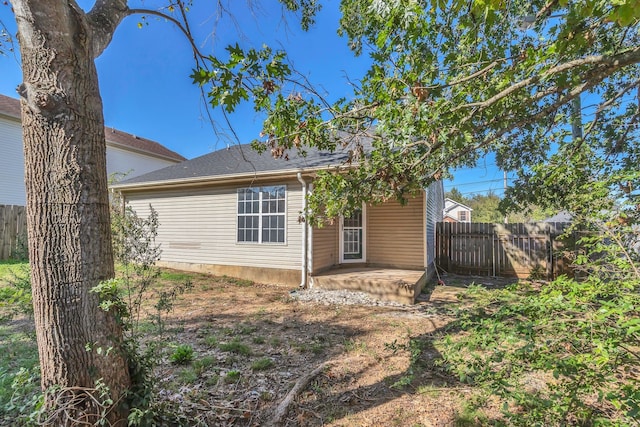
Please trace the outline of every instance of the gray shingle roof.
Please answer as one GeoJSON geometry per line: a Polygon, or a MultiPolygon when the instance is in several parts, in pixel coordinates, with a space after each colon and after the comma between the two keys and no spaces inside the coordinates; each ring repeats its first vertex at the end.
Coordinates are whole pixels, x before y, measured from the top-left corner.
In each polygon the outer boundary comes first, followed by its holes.
{"type": "Polygon", "coordinates": [[[289,160],[274,158],[269,150],[260,154],[248,144],[231,146],[175,165],[169,166],[122,182],[116,186],[123,185],[205,178],[210,178],[214,180],[223,176],[240,175],[252,176],[264,172],[277,172],[296,171],[331,167],[342,165],[349,157],[347,150],[338,150],[332,153],[311,148],[306,148],[306,157],[298,154],[294,150],[288,153],[289,160]]]}
{"type": "Polygon", "coordinates": [[[105,136],[107,143],[115,147],[120,146],[126,149],[133,149],[145,153],[155,154],[178,162],[186,160],[186,158],[179,154],[154,141],[134,135],[112,128],[105,127],[105,136]]]}
{"type": "MultiPolygon", "coordinates": [[[[179,162],[186,159],[179,154],[154,141],[143,138],[112,128],[105,127],[105,137],[108,144],[113,146],[159,156],[179,162]]],[[[20,100],[0,94],[0,114],[20,120],[21,115],[20,100]]]]}
{"type": "Polygon", "coordinates": [[[14,118],[20,119],[21,115],[20,104],[19,100],[0,94],[0,114],[2,114],[14,118]]]}

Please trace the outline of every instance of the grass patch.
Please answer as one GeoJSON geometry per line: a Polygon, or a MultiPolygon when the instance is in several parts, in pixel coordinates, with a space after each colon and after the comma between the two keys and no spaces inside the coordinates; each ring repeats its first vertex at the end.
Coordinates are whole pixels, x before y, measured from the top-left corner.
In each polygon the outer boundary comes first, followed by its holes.
{"type": "Polygon", "coordinates": [[[262,358],[255,361],[251,364],[251,369],[254,371],[260,371],[269,369],[274,366],[274,363],[272,359],[268,358],[264,357],[266,358],[262,358]]]}
{"type": "Polygon", "coordinates": [[[264,344],[266,341],[264,337],[260,336],[255,336],[252,338],[252,342],[255,344],[264,344]]]}
{"type": "Polygon", "coordinates": [[[235,330],[232,328],[228,327],[224,327],[220,329],[220,333],[227,336],[231,336],[235,335],[235,330]]]}
{"type": "Polygon", "coordinates": [[[171,281],[182,282],[193,279],[194,274],[185,272],[181,272],[168,270],[162,270],[158,279],[162,280],[171,281]]]}
{"type": "Polygon", "coordinates": [[[276,347],[280,345],[282,343],[282,339],[280,337],[274,336],[269,339],[269,343],[272,347],[276,347]]]}
{"type": "Polygon", "coordinates": [[[217,347],[219,342],[218,337],[214,335],[210,335],[210,336],[205,337],[203,341],[208,347],[213,348],[217,347]]]}
{"type": "Polygon", "coordinates": [[[234,285],[241,287],[246,287],[253,286],[254,282],[250,280],[231,277],[224,275],[218,280],[234,285]]]}
{"type": "Polygon", "coordinates": [[[28,261],[10,260],[2,260],[0,263],[0,282],[1,282],[12,276],[11,275],[11,271],[22,268],[28,268],[29,264],[28,261]]]}
{"type": "Polygon", "coordinates": [[[226,373],[226,374],[224,378],[225,382],[230,383],[239,381],[241,377],[241,375],[240,371],[236,370],[231,370],[226,373]]]}
{"type": "Polygon", "coordinates": [[[216,360],[213,356],[206,356],[196,360],[192,362],[192,366],[193,370],[199,375],[201,375],[206,371],[210,369],[215,364],[216,360]]]}
{"type": "Polygon", "coordinates": [[[198,375],[194,368],[185,368],[180,371],[178,375],[180,382],[184,384],[192,384],[198,379],[198,375]]]}
{"type": "Polygon", "coordinates": [[[243,335],[248,335],[252,334],[257,331],[257,327],[255,326],[245,324],[241,324],[239,330],[238,329],[238,334],[243,335]]]}
{"type": "Polygon", "coordinates": [[[36,402],[40,395],[40,379],[37,346],[33,332],[19,330],[15,325],[0,325],[0,368],[0,419],[14,419],[17,424],[34,410],[36,402]]]}
{"type": "Polygon", "coordinates": [[[456,415],[454,422],[454,427],[478,427],[487,425],[488,421],[487,417],[482,413],[474,406],[466,403],[463,407],[461,412],[456,415]]]}
{"type": "Polygon", "coordinates": [[[367,346],[365,342],[357,341],[359,340],[346,339],[344,342],[344,347],[346,352],[351,352],[364,351],[367,347],[367,346]]]}
{"type": "Polygon", "coordinates": [[[236,339],[229,342],[220,344],[219,349],[226,352],[231,352],[236,354],[243,355],[247,356],[251,354],[251,350],[249,346],[236,339]]]}

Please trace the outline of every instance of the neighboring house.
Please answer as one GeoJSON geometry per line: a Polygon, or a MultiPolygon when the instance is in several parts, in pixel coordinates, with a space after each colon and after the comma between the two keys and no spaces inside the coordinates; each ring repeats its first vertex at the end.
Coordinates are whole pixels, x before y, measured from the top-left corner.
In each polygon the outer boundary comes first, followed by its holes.
{"type": "Polygon", "coordinates": [[[556,214],[552,216],[542,220],[542,222],[571,222],[573,219],[572,215],[569,212],[565,211],[561,211],[556,214]]]}
{"type": "MultiPolygon", "coordinates": [[[[24,160],[22,136],[20,103],[18,99],[0,95],[0,170],[0,205],[17,205],[24,206],[26,202],[24,179],[24,160]]],[[[129,177],[136,176],[183,161],[185,158],[158,143],[110,128],[105,128],[107,164],[107,173],[110,175],[114,173],[125,173],[129,177]]]]}
{"type": "Polygon", "coordinates": [[[442,220],[443,194],[442,182],[437,182],[412,199],[404,206],[395,201],[365,206],[349,218],[340,218],[321,227],[310,227],[302,219],[302,213],[306,211],[306,194],[312,190],[316,172],[342,165],[347,157],[345,153],[327,153],[309,149],[306,157],[290,154],[290,160],[274,159],[269,152],[259,154],[245,144],[224,149],[111,186],[139,215],[147,215],[151,206],[158,212],[159,226],[156,242],[162,245],[161,266],[229,275],[264,282],[306,286],[314,275],[341,265],[421,270],[433,271],[435,252],[435,223],[442,220]]]}
{"type": "Polygon", "coordinates": [[[461,203],[455,201],[449,198],[446,198],[444,203],[445,205],[443,213],[443,222],[471,222],[471,213],[473,209],[461,203]]]}

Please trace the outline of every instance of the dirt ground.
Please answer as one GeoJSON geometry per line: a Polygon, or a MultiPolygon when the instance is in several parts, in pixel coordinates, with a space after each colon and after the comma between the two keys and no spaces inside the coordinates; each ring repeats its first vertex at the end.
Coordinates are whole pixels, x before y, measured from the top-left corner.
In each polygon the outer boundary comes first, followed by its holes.
{"type": "Polygon", "coordinates": [[[472,278],[446,277],[447,286],[438,286],[429,294],[422,294],[417,305],[398,307],[327,305],[317,302],[302,302],[291,297],[292,288],[259,284],[195,275],[193,279],[194,287],[178,299],[166,325],[165,334],[151,338],[161,342],[162,362],[157,369],[159,395],[166,404],[179,409],[192,425],[265,426],[272,418],[276,408],[298,381],[318,367],[325,366],[302,390],[290,406],[283,424],[289,426],[456,426],[481,425],[465,412],[465,403],[473,398],[475,391],[429,367],[440,354],[430,343],[431,335],[451,321],[451,308],[458,303],[455,296],[472,278]],[[169,356],[179,344],[189,344],[195,351],[191,364],[178,365],[169,361],[169,356]],[[420,338],[425,343],[420,354],[422,369],[412,370],[410,338],[420,338]]]}

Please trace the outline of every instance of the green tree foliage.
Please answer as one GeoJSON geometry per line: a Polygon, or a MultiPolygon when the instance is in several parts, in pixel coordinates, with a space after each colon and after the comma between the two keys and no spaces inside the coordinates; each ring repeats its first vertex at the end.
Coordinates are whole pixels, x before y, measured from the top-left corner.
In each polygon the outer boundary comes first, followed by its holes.
{"type": "Polygon", "coordinates": [[[504,214],[499,209],[499,205],[501,198],[494,193],[491,192],[487,194],[477,194],[472,197],[468,206],[473,209],[472,218],[473,222],[500,223],[504,221],[504,214]]]}
{"type": "MultiPolygon", "coordinates": [[[[472,216],[472,222],[497,223],[503,223],[505,216],[505,202],[499,196],[492,192],[485,194],[479,193],[469,197],[464,196],[455,186],[451,190],[445,193],[446,197],[463,204],[473,209],[472,216]]],[[[506,214],[508,222],[513,223],[520,223],[540,221],[553,215],[554,211],[550,208],[544,209],[539,206],[532,204],[519,204],[517,211],[513,211],[506,214]]]]}
{"type": "Polygon", "coordinates": [[[267,114],[258,148],[271,150],[275,156],[286,156],[287,150],[310,146],[348,150],[353,161],[360,161],[360,167],[341,174],[321,174],[312,198],[312,207],[321,208],[330,216],[349,210],[363,201],[378,201],[396,197],[400,199],[455,169],[473,164],[488,151],[496,152],[501,168],[519,173],[518,187],[527,189],[510,194],[517,200],[567,209],[563,195],[571,193],[579,183],[564,182],[570,178],[583,180],[637,164],[638,68],[640,53],[636,0],[611,2],[592,0],[574,1],[490,1],[342,0],[340,30],[356,55],[369,55],[372,65],[352,96],[329,104],[305,79],[281,64],[284,58],[267,50],[258,61],[255,52],[230,49],[228,61],[212,62],[208,71],[199,70],[193,77],[201,84],[213,83],[212,104],[228,106],[227,98],[253,100],[256,109],[267,114]],[[215,81],[219,74],[231,73],[235,82],[220,100],[215,81]],[[571,123],[580,117],[585,124],[582,138],[571,137],[571,123]],[[577,156],[588,160],[591,156],[605,161],[597,162],[570,160],[577,156]],[[575,100],[582,99],[582,109],[578,115],[575,100]],[[373,149],[364,161],[363,153],[371,144],[373,149]],[[554,186],[540,186],[541,181],[550,181],[554,186]],[[546,196],[550,190],[556,194],[551,200],[546,196]]]}
{"type": "Polygon", "coordinates": [[[454,187],[449,191],[445,192],[445,197],[458,202],[460,203],[467,204],[468,199],[455,187],[454,187]]]}
{"type": "MultiPolygon", "coordinates": [[[[251,52],[233,51],[221,65],[247,86],[229,91],[230,96],[253,100],[256,109],[267,114],[261,138],[254,145],[281,158],[291,149],[304,150],[304,146],[347,150],[357,168],[346,167],[339,173],[321,173],[315,182],[310,207],[329,217],[348,212],[362,202],[401,199],[462,167],[475,164],[486,152],[494,152],[500,169],[516,172],[517,178],[501,208],[520,213],[533,206],[540,209],[567,210],[573,215],[579,250],[574,251],[577,281],[563,277],[539,295],[505,293],[504,301],[493,301],[455,324],[468,332],[455,346],[444,360],[447,371],[460,374],[460,380],[481,384],[506,399],[505,416],[517,425],[582,425],[593,422],[605,425],[627,425],[639,415],[637,362],[640,345],[638,330],[640,191],[638,124],[640,116],[640,6],[637,0],[512,0],[342,0],[340,30],[356,55],[369,55],[372,67],[356,86],[354,96],[329,103],[304,79],[279,63],[285,58],[265,53],[264,65],[245,67],[255,56],[251,52]],[[545,378],[548,389],[530,391],[523,387],[528,374],[545,378]]],[[[195,75],[199,84],[208,85],[217,73],[195,75]]],[[[493,207],[497,201],[494,195],[477,201],[493,207]]],[[[213,105],[224,105],[213,93],[213,105]]]]}

